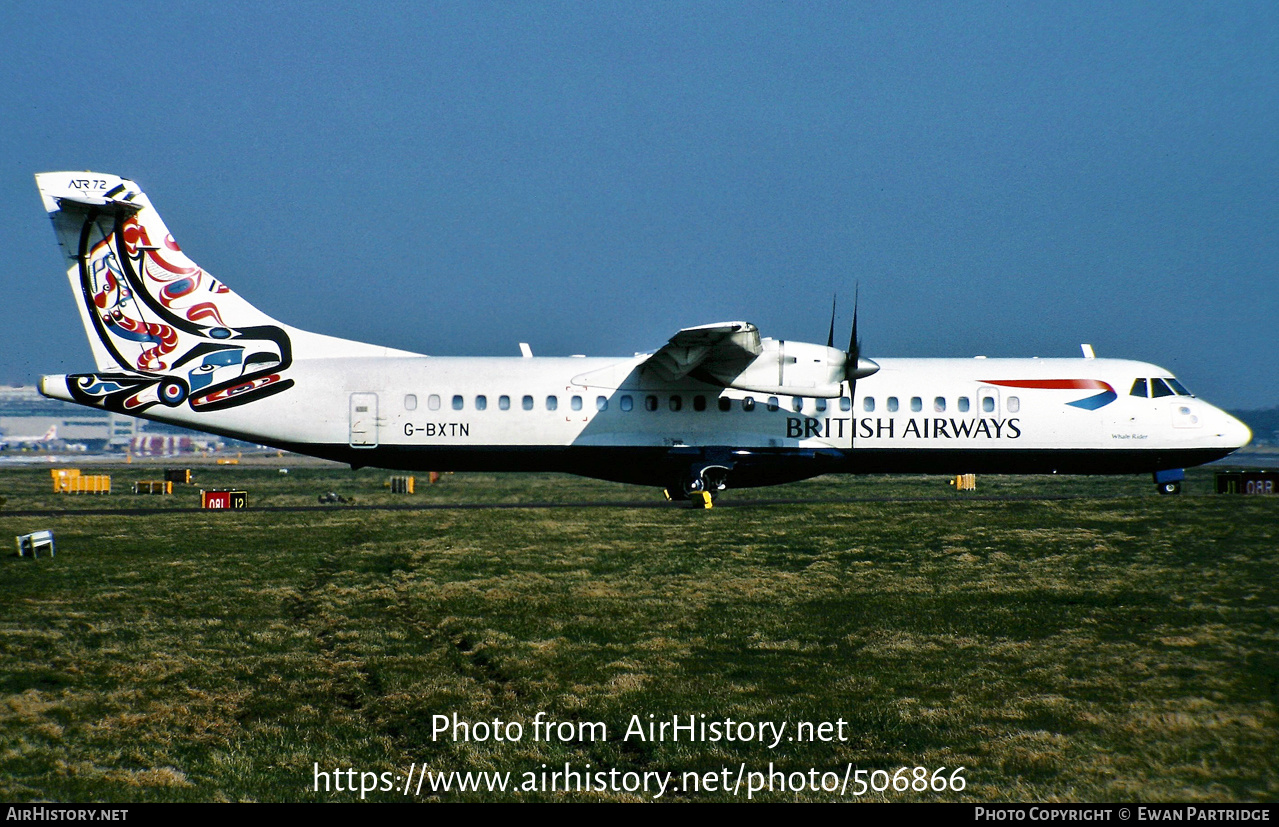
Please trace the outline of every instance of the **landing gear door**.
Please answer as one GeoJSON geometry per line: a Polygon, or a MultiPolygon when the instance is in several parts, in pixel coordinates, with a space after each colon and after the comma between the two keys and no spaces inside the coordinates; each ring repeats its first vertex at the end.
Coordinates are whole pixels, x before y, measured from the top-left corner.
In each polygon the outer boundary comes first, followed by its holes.
{"type": "Polygon", "coordinates": [[[376,393],[352,393],[349,402],[349,445],[354,448],[373,448],[378,446],[378,402],[376,393]]]}

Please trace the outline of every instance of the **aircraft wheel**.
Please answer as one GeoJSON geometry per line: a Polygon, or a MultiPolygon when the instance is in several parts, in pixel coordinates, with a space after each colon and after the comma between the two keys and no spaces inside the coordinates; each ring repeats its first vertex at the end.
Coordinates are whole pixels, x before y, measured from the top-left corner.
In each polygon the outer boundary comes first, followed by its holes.
{"type": "Polygon", "coordinates": [[[1156,486],[1159,494],[1164,495],[1176,495],[1181,493],[1181,485],[1180,481],[1174,481],[1170,482],[1161,483],[1156,486]]]}

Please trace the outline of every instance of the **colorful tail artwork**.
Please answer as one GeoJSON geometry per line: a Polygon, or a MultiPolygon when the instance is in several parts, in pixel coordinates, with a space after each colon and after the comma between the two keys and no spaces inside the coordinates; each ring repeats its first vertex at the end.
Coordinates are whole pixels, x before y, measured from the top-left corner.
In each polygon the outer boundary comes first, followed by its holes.
{"type": "Polygon", "coordinates": [[[60,386],[43,389],[50,395],[122,413],[140,414],[157,405],[200,413],[231,409],[287,390],[295,384],[288,374],[300,347],[310,357],[411,354],[306,332],[280,323],[248,303],[185,255],[142,190],[132,181],[106,173],[52,172],[35,175],[37,184],[64,253],[68,276],[97,365],[97,373],[48,378],[60,386]]]}
{"type": "Polygon", "coordinates": [[[36,175],[37,183],[68,263],[68,275],[93,351],[99,373],[67,376],[68,391],[76,401],[126,413],[140,413],[155,405],[213,411],[232,407],[287,390],[293,383],[286,375],[293,358],[289,329],[247,303],[185,256],[147,198],[133,182],[108,174],[59,172],[36,175]]]}

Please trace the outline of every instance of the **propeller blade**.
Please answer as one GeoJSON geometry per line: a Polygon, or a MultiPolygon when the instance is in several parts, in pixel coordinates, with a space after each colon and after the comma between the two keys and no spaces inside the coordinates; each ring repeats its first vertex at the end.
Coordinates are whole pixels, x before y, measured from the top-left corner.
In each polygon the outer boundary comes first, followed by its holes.
{"type": "Polygon", "coordinates": [[[846,352],[845,377],[848,382],[851,395],[855,386],[860,355],[860,343],[858,334],[859,285],[855,287],[854,312],[848,348],[846,352]]]}
{"type": "Polygon", "coordinates": [[[837,294],[834,294],[832,302],[832,310],[830,326],[827,345],[828,348],[833,348],[833,341],[835,326],[835,318],[837,294]]]}
{"type": "Polygon", "coordinates": [[[855,291],[854,312],[848,350],[846,354],[845,369],[845,377],[849,385],[850,396],[854,393],[856,380],[870,375],[876,372],[880,367],[870,359],[863,360],[860,356],[862,346],[858,333],[858,325],[859,287],[855,291]]]}
{"type": "Polygon", "coordinates": [[[855,367],[860,354],[860,343],[857,332],[858,324],[859,286],[855,290],[854,312],[849,345],[847,352],[850,360],[855,367]]]}

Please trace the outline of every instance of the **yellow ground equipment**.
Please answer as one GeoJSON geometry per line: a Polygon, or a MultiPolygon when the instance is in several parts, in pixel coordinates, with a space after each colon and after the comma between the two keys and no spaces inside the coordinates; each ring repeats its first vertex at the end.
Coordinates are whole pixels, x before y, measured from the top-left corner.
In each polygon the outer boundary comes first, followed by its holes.
{"type": "Polygon", "coordinates": [[[79,469],[51,469],[54,493],[80,493],[109,494],[111,490],[111,475],[83,475],[79,469]]]}

